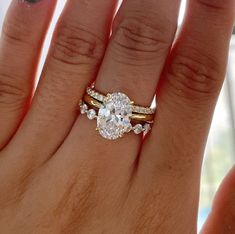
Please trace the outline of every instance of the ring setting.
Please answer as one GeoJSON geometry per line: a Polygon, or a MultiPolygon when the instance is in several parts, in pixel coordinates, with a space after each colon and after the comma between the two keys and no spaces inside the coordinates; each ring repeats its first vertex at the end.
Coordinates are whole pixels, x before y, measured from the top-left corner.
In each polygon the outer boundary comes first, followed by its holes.
{"type": "Polygon", "coordinates": [[[151,129],[151,125],[153,122],[153,118],[155,111],[155,109],[147,107],[138,106],[134,104],[126,94],[119,92],[109,93],[106,95],[100,93],[93,88],[95,87],[88,87],[85,94],[83,98],[80,102],[80,110],[81,114],[86,114],[88,119],[92,120],[96,119],[97,123],[97,130],[103,138],[110,140],[115,140],[124,136],[124,134],[128,133],[132,131],[136,134],[141,134],[142,132],[145,136],[151,129]]]}

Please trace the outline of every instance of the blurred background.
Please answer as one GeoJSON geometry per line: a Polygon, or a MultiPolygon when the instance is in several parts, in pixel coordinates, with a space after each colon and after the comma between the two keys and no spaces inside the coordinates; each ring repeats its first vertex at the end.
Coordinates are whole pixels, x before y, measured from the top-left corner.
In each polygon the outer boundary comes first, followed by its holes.
{"type": "MultiPolygon", "coordinates": [[[[233,165],[235,160],[235,29],[234,34],[231,40],[229,60],[225,83],[224,84],[215,112],[205,153],[205,156],[203,166],[201,183],[200,206],[198,220],[199,231],[210,211],[213,198],[217,189],[223,178],[233,165]]],[[[42,57],[42,62],[41,67],[46,56],[53,29],[60,13],[66,1],[67,0],[59,0],[55,14],[55,16],[50,28],[42,57]]],[[[0,0],[0,30],[1,28],[6,11],[10,3],[10,0],[0,0]]],[[[182,22],[185,8],[185,0],[183,0],[179,20],[179,25],[182,22]]]]}

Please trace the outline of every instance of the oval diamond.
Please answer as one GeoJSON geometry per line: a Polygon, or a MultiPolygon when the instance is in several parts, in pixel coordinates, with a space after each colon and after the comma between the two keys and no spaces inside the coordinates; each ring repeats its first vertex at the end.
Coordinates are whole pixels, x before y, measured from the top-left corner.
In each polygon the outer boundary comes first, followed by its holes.
{"type": "Polygon", "coordinates": [[[108,94],[106,98],[104,99],[103,104],[99,110],[97,120],[97,127],[99,131],[99,132],[104,138],[112,140],[122,137],[123,134],[129,131],[130,123],[130,118],[132,114],[132,105],[130,99],[124,94],[119,92],[117,93],[108,94]]]}

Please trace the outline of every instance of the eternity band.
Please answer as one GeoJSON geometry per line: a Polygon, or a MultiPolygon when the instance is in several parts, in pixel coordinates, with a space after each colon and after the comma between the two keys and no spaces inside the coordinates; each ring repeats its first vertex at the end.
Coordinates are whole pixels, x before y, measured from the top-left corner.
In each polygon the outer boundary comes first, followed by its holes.
{"type": "Polygon", "coordinates": [[[151,129],[151,124],[153,123],[155,110],[154,108],[140,106],[134,104],[126,94],[120,92],[110,93],[106,95],[99,92],[92,87],[87,88],[83,98],[80,102],[80,110],[81,114],[86,114],[89,120],[96,119],[97,123],[97,131],[99,131],[100,135],[106,139],[113,140],[123,137],[124,134],[132,131],[136,134],[141,134],[142,132],[145,136],[151,129]]]}

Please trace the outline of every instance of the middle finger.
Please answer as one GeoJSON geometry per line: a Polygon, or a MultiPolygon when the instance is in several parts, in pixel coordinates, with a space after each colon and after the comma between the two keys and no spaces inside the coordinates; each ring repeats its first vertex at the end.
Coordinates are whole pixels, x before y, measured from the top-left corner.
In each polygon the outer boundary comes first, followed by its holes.
{"type": "Polygon", "coordinates": [[[67,4],[62,14],[55,30],[51,48],[35,95],[30,110],[16,135],[9,146],[9,149],[22,145],[18,152],[19,155],[24,155],[23,163],[27,164],[33,161],[36,166],[41,165],[55,152],[70,130],[77,116],[77,107],[78,101],[82,96],[87,83],[94,79],[102,59],[109,36],[110,32],[110,26],[113,16],[113,12],[116,4],[116,0],[109,1],[105,0],[100,1],[70,0],[67,4]],[[34,150],[32,158],[32,152],[28,152],[26,156],[25,148],[34,150]]]}

